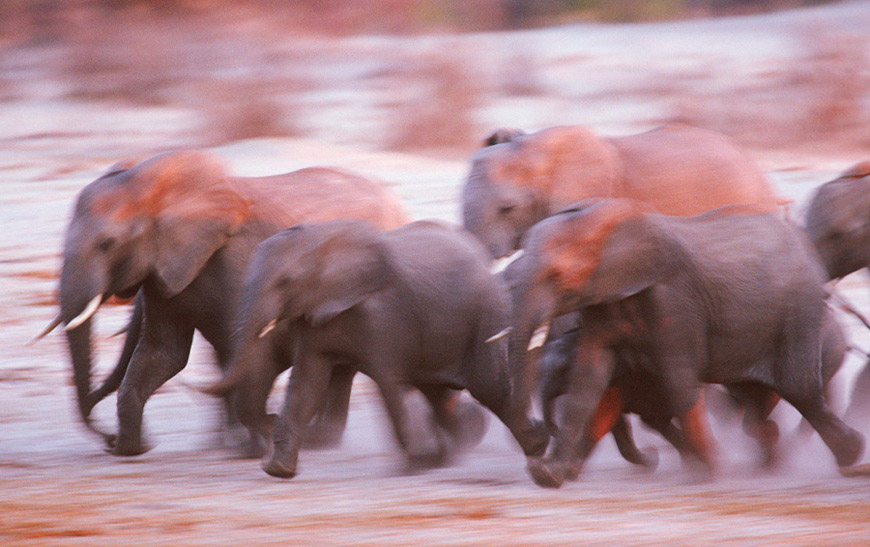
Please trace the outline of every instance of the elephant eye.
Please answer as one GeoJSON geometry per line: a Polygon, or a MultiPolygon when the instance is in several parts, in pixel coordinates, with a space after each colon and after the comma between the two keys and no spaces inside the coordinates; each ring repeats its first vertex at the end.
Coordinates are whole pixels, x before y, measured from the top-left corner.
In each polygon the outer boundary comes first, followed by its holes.
{"type": "Polygon", "coordinates": [[[512,205],[504,205],[499,208],[499,214],[503,215],[507,215],[514,211],[516,207],[517,206],[510,204],[512,205]]]}
{"type": "Polygon", "coordinates": [[[105,252],[112,248],[116,244],[116,239],[113,237],[105,237],[98,242],[97,247],[101,252],[105,252]]]}

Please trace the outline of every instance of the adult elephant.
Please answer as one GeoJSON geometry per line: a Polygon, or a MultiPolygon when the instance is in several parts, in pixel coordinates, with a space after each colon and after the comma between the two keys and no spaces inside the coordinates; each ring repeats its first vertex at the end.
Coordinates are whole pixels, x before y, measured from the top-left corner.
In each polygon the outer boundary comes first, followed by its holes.
{"type": "Polygon", "coordinates": [[[772,208],[783,203],[765,177],[745,153],[731,140],[723,134],[674,123],[645,133],[621,137],[600,137],[587,128],[576,126],[553,127],[530,135],[515,129],[499,129],[485,143],[490,144],[475,154],[462,194],[464,226],[484,243],[494,258],[505,256],[518,248],[523,233],[535,223],[576,201],[593,197],[622,197],[643,201],[661,213],[685,216],[697,215],[722,205],[737,203],[750,203],[772,208]]]}
{"type": "Polygon", "coordinates": [[[527,456],[542,456],[550,437],[541,424],[530,419],[522,401],[514,396],[507,368],[507,341],[498,335],[509,325],[510,300],[502,281],[488,272],[488,255],[471,235],[440,223],[423,220],[382,234],[361,222],[335,221],[318,225],[304,224],[285,230],[262,243],[251,262],[240,315],[241,330],[237,355],[227,376],[208,391],[220,394],[262,374],[264,348],[272,347],[278,324],[289,327],[280,336],[292,336],[298,350],[283,409],[275,428],[273,453],[264,468],[268,474],[289,479],[297,474],[298,450],[335,367],[356,368],[377,382],[398,441],[413,463],[415,452],[403,400],[408,387],[418,388],[431,402],[437,418],[448,431],[455,416],[442,412],[452,389],[465,389],[507,425],[527,456]]]}
{"type": "Polygon", "coordinates": [[[581,310],[584,322],[576,360],[569,375],[567,393],[555,398],[556,412],[563,420],[552,451],[546,458],[529,460],[531,475],[540,485],[559,486],[572,466],[589,419],[614,376],[614,352],[626,348],[648,357],[640,363],[662,381],[671,414],[678,417],[689,444],[709,469],[713,466],[701,395],[702,383],[715,383],[744,390],[752,408],[764,408],[764,401],[777,394],[793,405],[819,433],[842,467],[855,463],[863,451],[864,437],[844,424],[825,404],[821,366],[821,340],[825,306],[824,277],[811,246],[799,230],[770,214],[760,214],[752,207],[725,207],[691,219],[647,213],[631,200],[585,201],[537,224],[526,236],[523,256],[510,267],[526,273],[515,293],[514,327],[511,336],[512,370],[521,371],[527,364],[527,349],[538,326],[556,315],[581,310]]]}
{"type": "Polygon", "coordinates": [[[60,288],[61,321],[65,323],[80,414],[86,425],[95,430],[89,415],[98,398],[111,391],[111,386],[91,395],[91,323],[98,306],[112,295],[129,296],[139,293],[125,349],[117,369],[106,382],[115,385],[121,380],[117,406],[119,428],[117,436],[102,433],[115,455],[136,455],[148,450],[141,433],[143,407],[152,393],[186,365],[195,329],[215,348],[219,365],[224,367],[230,358],[234,314],[245,268],[256,245],[279,230],[303,220],[324,220],[342,217],[366,219],[386,230],[406,224],[408,216],[392,194],[377,183],[353,174],[329,168],[310,168],[272,177],[250,178],[232,176],[218,158],[204,151],[180,151],[157,156],[137,164],[120,164],[84,188],[79,195],[66,233],[60,288]]]}
{"type": "MultiPolygon", "coordinates": [[[[814,194],[808,207],[806,221],[806,230],[820,257],[830,280],[836,281],[852,273],[870,268],[870,160],[849,167],[839,177],[820,186],[814,194]]],[[[846,414],[847,418],[865,417],[870,408],[870,361],[856,379],[849,407],[846,414]]]]}

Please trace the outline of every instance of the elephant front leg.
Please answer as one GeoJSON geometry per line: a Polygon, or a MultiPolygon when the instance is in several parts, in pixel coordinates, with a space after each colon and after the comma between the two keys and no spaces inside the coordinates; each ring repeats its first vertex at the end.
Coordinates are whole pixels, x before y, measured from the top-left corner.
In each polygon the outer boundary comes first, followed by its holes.
{"type": "Polygon", "coordinates": [[[179,322],[171,321],[154,309],[157,306],[150,303],[146,310],[145,327],[140,341],[134,352],[118,393],[117,406],[119,431],[111,451],[114,455],[127,456],[140,455],[151,448],[143,441],[142,432],[143,408],[149,397],[163,384],[183,369],[188,360],[194,329],[179,322]]]}
{"type": "Polygon", "coordinates": [[[576,457],[580,450],[584,434],[592,416],[602,399],[610,382],[613,368],[613,354],[599,342],[592,338],[581,343],[577,359],[570,369],[565,393],[553,401],[553,414],[558,430],[548,455],[543,458],[528,458],[528,469],[534,481],[540,486],[558,488],[570,474],[576,462],[576,457]]]}
{"type": "Polygon", "coordinates": [[[305,439],[309,425],[327,390],[333,366],[327,358],[319,355],[308,355],[301,358],[293,367],[282,410],[275,424],[273,432],[273,447],[271,457],[263,465],[263,470],[269,475],[281,478],[293,478],[297,473],[298,452],[305,439]]]}

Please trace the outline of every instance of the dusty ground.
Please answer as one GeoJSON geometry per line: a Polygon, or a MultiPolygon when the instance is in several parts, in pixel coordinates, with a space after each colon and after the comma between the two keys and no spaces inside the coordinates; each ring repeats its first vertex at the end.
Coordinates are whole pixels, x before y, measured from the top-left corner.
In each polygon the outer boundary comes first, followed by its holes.
{"type": "MultiPolygon", "coordinates": [[[[189,144],[178,128],[190,122],[189,113],[180,109],[71,102],[44,91],[35,76],[26,98],[0,104],[0,230],[0,329],[4,343],[0,347],[0,541],[5,545],[280,545],[496,545],[697,545],[701,544],[790,545],[870,545],[870,483],[867,478],[842,478],[817,437],[805,445],[786,444],[787,462],[770,476],[757,473],[751,443],[724,423],[715,424],[723,469],[717,481],[705,484],[689,484],[675,454],[653,435],[638,431],[643,444],[658,446],[663,462],[654,474],[643,474],[620,459],[608,439],[592,458],[580,482],[556,491],[537,489],[525,473],[523,458],[500,424],[492,423],[483,443],[452,468],[410,477],[398,475],[398,457],[371,383],[360,378],[354,392],[349,427],[341,449],[302,453],[298,478],[286,482],[266,476],[256,462],[235,460],[216,447],[216,404],[189,388],[215,377],[207,347],[197,339],[190,366],[154,396],[145,410],[148,435],[157,448],[142,457],[121,460],[108,455],[75,421],[63,337],[56,333],[34,346],[24,345],[55,313],[54,289],[63,229],[77,190],[122,156],[189,144]]],[[[699,56],[716,65],[728,40],[740,42],[736,56],[750,72],[782,55],[780,29],[801,14],[784,18],[634,27],[631,33],[641,46],[624,46],[618,27],[593,28],[575,40],[566,40],[567,29],[522,33],[518,37],[546,51],[546,81],[571,81],[570,69],[578,50],[586,50],[588,69],[602,78],[578,78],[576,94],[611,90],[615,77],[643,64],[635,49],[647,44],[659,69],[669,75],[699,56]]],[[[343,119],[336,95],[320,95],[324,112],[311,139],[264,139],[239,142],[217,149],[243,174],[275,173],[315,164],[334,164],[383,178],[403,197],[416,217],[458,218],[457,193],[466,165],[462,160],[379,152],[340,126],[363,117],[357,103],[343,119]]],[[[810,155],[787,150],[757,156],[784,194],[795,198],[797,214],[812,188],[870,152],[870,150],[810,155]]],[[[579,108],[566,117],[612,131],[643,129],[661,113],[654,100],[600,98],[581,116],[579,108]]],[[[559,122],[566,104],[578,98],[569,93],[495,102],[483,117],[531,127],[559,122]]],[[[111,366],[120,341],[108,336],[126,322],[126,307],[102,309],[98,330],[102,372],[111,366]]],[[[870,313],[867,280],[857,276],[842,282],[843,292],[870,313]]],[[[849,317],[842,317],[856,345],[870,349],[870,335],[849,317]]],[[[395,46],[391,40],[357,39],[360,56],[395,46]]],[[[839,382],[843,394],[862,359],[852,355],[839,382]]],[[[113,398],[96,408],[103,424],[113,424],[113,398]]],[[[796,422],[793,412],[777,410],[786,430],[796,422]]],[[[408,48],[432,47],[426,37],[410,40],[408,48]]],[[[832,11],[848,23],[856,22],[855,12],[832,11]]],[[[490,44],[499,37],[482,34],[468,39],[490,44]]],[[[348,72],[336,64],[336,75],[348,72]]]]}

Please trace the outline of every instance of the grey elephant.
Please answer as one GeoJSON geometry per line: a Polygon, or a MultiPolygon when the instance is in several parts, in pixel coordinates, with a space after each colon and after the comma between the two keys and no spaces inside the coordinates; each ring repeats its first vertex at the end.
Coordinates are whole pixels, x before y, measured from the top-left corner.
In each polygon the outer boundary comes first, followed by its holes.
{"type": "Polygon", "coordinates": [[[454,418],[439,411],[451,389],[465,389],[506,424],[527,456],[542,455],[550,438],[542,424],[529,419],[526,405],[514,398],[507,368],[507,341],[503,334],[509,322],[510,304],[503,282],[489,273],[487,253],[470,234],[436,222],[421,221],[381,234],[362,222],[336,221],[317,225],[301,225],[284,231],[261,243],[251,265],[246,284],[237,357],[226,377],[209,391],[218,394],[234,388],[263,366],[262,350],[275,325],[288,322],[299,356],[293,367],[285,403],[275,427],[273,453],[263,469],[270,475],[288,478],[296,475],[298,451],[308,424],[323,395],[334,367],[351,366],[372,378],[378,386],[399,443],[409,456],[415,454],[402,397],[409,386],[420,390],[434,406],[437,420],[448,421],[454,418]]]}
{"type": "Polygon", "coordinates": [[[825,314],[824,275],[803,232],[770,214],[760,214],[755,207],[727,206],[697,217],[683,218],[649,213],[632,200],[586,200],[536,225],[524,239],[525,254],[513,265],[527,274],[515,295],[514,326],[510,342],[512,369],[520,372],[527,364],[527,351],[536,329],[556,315],[580,309],[584,323],[577,358],[568,374],[566,393],[553,400],[554,412],[561,417],[559,432],[547,457],[529,460],[529,469],[538,485],[561,486],[580,445],[585,428],[614,375],[614,349],[629,348],[648,356],[640,363],[660,379],[669,405],[693,451],[708,470],[713,468],[710,439],[701,394],[705,382],[744,390],[753,408],[764,408],[763,399],[778,395],[793,405],[819,433],[841,467],[853,464],[863,453],[864,439],[832,413],[825,403],[821,369],[821,331],[825,314]],[[622,310],[626,301],[631,301],[631,314],[622,310]]]}
{"type": "MultiPolygon", "coordinates": [[[[60,321],[64,322],[71,355],[78,405],[82,420],[93,430],[90,414],[94,404],[120,384],[117,407],[119,426],[118,436],[100,432],[116,455],[137,455],[148,449],[141,432],[143,408],[152,393],[187,364],[194,330],[198,330],[215,349],[219,366],[225,367],[230,360],[233,319],[245,269],[256,244],[284,228],[305,219],[322,220],[343,217],[366,219],[384,229],[397,228],[409,219],[396,198],[377,183],[347,172],[326,168],[311,168],[271,177],[249,178],[232,176],[214,155],[199,151],[182,151],[160,155],[140,163],[119,164],[80,191],[66,234],[60,288],[60,321]],[[91,324],[98,307],[112,295],[131,296],[138,293],[127,341],[117,368],[98,391],[91,393],[91,324]]],[[[337,395],[349,387],[349,377],[337,378],[337,395]]],[[[339,400],[337,420],[343,425],[342,405],[339,400]]],[[[264,420],[265,394],[259,412],[264,420]]]]}
{"type": "MultiPolygon", "coordinates": [[[[818,188],[811,199],[806,216],[806,230],[821,259],[830,280],[835,281],[860,270],[868,271],[870,264],[870,160],[852,166],[835,179],[818,188]]],[[[868,362],[856,379],[849,407],[846,413],[847,419],[865,418],[870,411],[870,362],[868,362]]]]}
{"type": "Polygon", "coordinates": [[[487,146],[475,154],[462,193],[462,211],[465,227],[483,242],[495,259],[504,256],[517,249],[524,232],[534,224],[570,204],[586,198],[605,197],[630,198],[644,202],[660,213],[685,216],[696,215],[723,205],[738,203],[752,203],[773,209],[787,201],[779,198],[769,182],[744,151],[723,134],[673,123],[642,134],[610,138],[598,136],[587,128],[576,126],[553,127],[530,135],[515,129],[499,129],[486,142],[487,146]]]}

